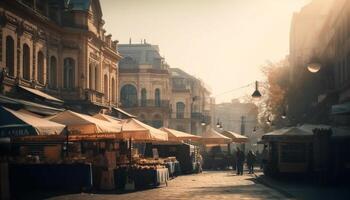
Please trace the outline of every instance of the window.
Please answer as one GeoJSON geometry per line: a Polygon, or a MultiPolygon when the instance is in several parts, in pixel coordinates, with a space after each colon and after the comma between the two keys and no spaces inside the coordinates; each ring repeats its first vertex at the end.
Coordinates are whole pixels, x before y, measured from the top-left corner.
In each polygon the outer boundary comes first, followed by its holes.
{"type": "Polygon", "coordinates": [[[64,78],[63,82],[64,84],[63,83],[64,88],[69,89],[73,89],[75,84],[75,63],[74,59],[70,58],[66,58],[64,59],[64,63],[63,80],[64,78]]]}
{"type": "Polygon", "coordinates": [[[287,144],[281,144],[281,162],[284,163],[299,163],[306,162],[307,151],[306,150],[306,144],[302,143],[291,143],[287,144]]]}
{"type": "Polygon", "coordinates": [[[120,99],[121,97],[121,103],[123,107],[136,107],[137,105],[137,92],[136,88],[132,85],[128,84],[128,85],[123,86],[121,90],[120,99]]]}
{"type": "Polygon", "coordinates": [[[37,67],[38,65],[37,74],[37,79],[39,83],[44,84],[45,84],[44,81],[45,80],[44,75],[44,56],[42,52],[40,50],[38,53],[38,62],[37,67]]]}
{"type": "Polygon", "coordinates": [[[154,115],[154,120],[152,122],[152,126],[156,128],[161,128],[163,125],[162,117],[158,114],[154,115]]]}
{"type": "Polygon", "coordinates": [[[145,107],[146,105],[147,107],[147,92],[145,88],[144,87],[141,91],[141,106],[145,107]]]}
{"type": "Polygon", "coordinates": [[[57,86],[57,60],[55,56],[51,56],[50,60],[50,64],[49,79],[49,86],[52,88],[56,88],[57,86]]]}
{"type": "Polygon", "coordinates": [[[95,65],[95,75],[94,73],[95,77],[94,79],[95,81],[94,89],[97,91],[99,91],[99,81],[98,83],[99,79],[98,67],[99,66],[95,65]]]}
{"type": "Polygon", "coordinates": [[[22,68],[23,78],[27,80],[30,80],[31,77],[30,72],[31,71],[30,68],[30,49],[28,45],[26,44],[24,44],[23,47],[23,51],[22,68]]]}
{"type": "Polygon", "coordinates": [[[11,36],[7,36],[6,39],[6,67],[10,76],[15,76],[15,72],[14,59],[14,41],[11,36]]]}
{"type": "Polygon", "coordinates": [[[89,89],[94,90],[95,88],[94,71],[95,71],[93,66],[94,65],[90,63],[89,66],[89,89]]]}
{"type": "Polygon", "coordinates": [[[157,88],[155,91],[155,105],[156,107],[160,107],[161,106],[160,93],[160,89],[157,88]]]}
{"type": "Polygon", "coordinates": [[[115,102],[116,102],[116,90],[115,83],[116,85],[115,80],[113,77],[111,81],[112,81],[112,101],[115,102]]]}
{"type": "Polygon", "coordinates": [[[109,90],[108,83],[108,77],[106,73],[104,76],[104,93],[105,99],[108,99],[108,95],[109,97],[108,92],[108,88],[109,90]]]}
{"type": "Polygon", "coordinates": [[[184,117],[185,108],[185,104],[182,102],[177,102],[176,105],[176,118],[179,119],[183,119],[184,117]]]}

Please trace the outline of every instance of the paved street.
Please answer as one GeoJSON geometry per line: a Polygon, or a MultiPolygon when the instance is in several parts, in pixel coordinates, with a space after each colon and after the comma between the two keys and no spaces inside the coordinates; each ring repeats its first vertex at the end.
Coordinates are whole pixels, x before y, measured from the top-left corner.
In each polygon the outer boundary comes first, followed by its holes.
{"type": "Polygon", "coordinates": [[[172,200],[179,200],[183,199],[190,200],[201,200],[232,199],[286,199],[286,196],[274,190],[255,182],[255,177],[252,175],[237,176],[228,171],[222,172],[205,172],[201,174],[181,176],[168,182],[168,187],[164,186],[159,188],[123,194],[88,194],[84,193],[59,196],[49,198],[52,200],[93,200],[107,200],[111,199],[125,200],[133,199],[172,200]]]}

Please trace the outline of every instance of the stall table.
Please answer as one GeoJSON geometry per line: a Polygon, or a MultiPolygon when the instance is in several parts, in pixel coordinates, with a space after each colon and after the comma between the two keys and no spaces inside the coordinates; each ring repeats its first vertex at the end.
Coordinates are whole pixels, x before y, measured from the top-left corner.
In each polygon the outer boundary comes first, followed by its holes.
{"type": "Polygon", "coordinates": [[[158,186],[162,184],[166,184],[169,179],[169,172],[167,168],[155,169],[136,169],[124,167],[123,167],[116,169],[114,175],[115,175],[115,179],[116,189],[124,190],[127,180],[128,176],[131,180],[133,180],[135,184],[135,188],[140,189],[150,187],[154,187],[158,186]]]}

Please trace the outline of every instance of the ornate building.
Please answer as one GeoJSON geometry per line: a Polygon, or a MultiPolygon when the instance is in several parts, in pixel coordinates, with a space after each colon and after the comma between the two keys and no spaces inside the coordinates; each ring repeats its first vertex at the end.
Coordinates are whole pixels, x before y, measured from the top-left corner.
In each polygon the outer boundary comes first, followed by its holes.
{"type": "Polygon", "coordinates": [[[44,99],[50,95],[62,99],[70,108],[87,112],[92,112],[102,107],[108,107],[116,105],[118,101],[118,62],[121,58],[117,50],[117,41],[112,39],[112,35],[107,35],[103,27],[102,11],[99,0],[2,0],[0,4],[0,42],[1,46],[0,53],[0,67],[5,70],[1,79],[3,87],[1,88],[3,95],[21,97],[24,91],[44,99]]]}
{"type": "Polygon", "coordinates": [[[144,43],[142,44],[119,44],[119,50],[123,57],[124,58],[120,61],[119,70],[119,80],[120,102],[120,107],[136,116],[142,121],[147,123],[155,127],[169,126],[169,121],[170,105],[169,105],[171,89],[170,88],[170,79],[169,68],[160,55],[158,46],[144,43]]]}

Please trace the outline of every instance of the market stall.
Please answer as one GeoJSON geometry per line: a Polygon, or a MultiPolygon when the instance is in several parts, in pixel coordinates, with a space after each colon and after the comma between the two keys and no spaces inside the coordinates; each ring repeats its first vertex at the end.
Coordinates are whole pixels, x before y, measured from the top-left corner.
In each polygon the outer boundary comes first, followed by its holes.
{"type": "Polygon", "coordinates": [[[2,139],[9,138],[10,146],[12,154],[9,155],[8,173],[12,198],[16,198],[16,195],[27,191],[40,190],[66,190],[79,191],[83,188],[88,188],[92,186],[91,179],[91,166],[83,163],[77,164],[66,163],[62,158],[62,145],[66,137],[65,130],[65,125],[50,121],[37,115],[25,110],[16,111],[4,107],[0,107],[0,135],[2,139]]]}
{"type": "Polygon", "coordinates": [[[166,132],[156,129],[133,118],[123,119],[118,119],[108,115],[102,114],[98,114],[93,117],[115,124],[122,124],[122,129],[121,134],[117,137],[122,141],[122,145],[126,151],[121,152],[120,156],[117,160],[117,167],[114,173],[116,188],[123,189],[135,189],[152,186],[157,186],[161,184],[166,183],[169,178],[169,172],[166,167],[166,163],[163,159],[151,157],[145,158],[142,151],[134,146],[141,145],[146,142],[159,141],[168,141],[168,136],[166,132]]]}
{"type": "Polygon", "coordinates": [[[221,147],[221,145],[225,145],[230,144],[232,140],[229,138],[223,135],[212,129],[210,129],[202,134],[201,137],[201,144],[202,142],[204,148],[202,153],[204,162],[203,167],[205,169],[224,169],[229,166],[229,155],[225,154],[221,147]]]}

